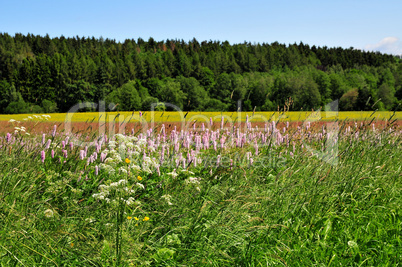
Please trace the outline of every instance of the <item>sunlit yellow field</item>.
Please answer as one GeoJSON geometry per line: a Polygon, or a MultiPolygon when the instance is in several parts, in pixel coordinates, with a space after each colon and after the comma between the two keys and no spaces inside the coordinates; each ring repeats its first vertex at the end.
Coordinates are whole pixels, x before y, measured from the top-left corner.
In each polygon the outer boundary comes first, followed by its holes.
{"type": "MultiPolygon", "coordinates": [[[[284,112],[193,112],[164,112],[160,111],[150,112],[143,112],[141,116],[138,110],[134,112],[108,112],[104,113],[100,112],[76,113],[51,113],[48,120],[54,122],[99,122],[109,121],[116,120],[116,122],[181,122],[186,121],[209,122],[211,117],[214,122],[221,121],[222,116],[226,122],[245,122],[247,119],[251,122],[280,121],[316,121],[320,120],[324,121],[335,120],[372,120],[373,118],[377,120],[395,119],[402,120],[402,112],[348,112],[284,112]]],[[[40,114],[14,114],[12,115],[0,115],[0,121],[8,121],[12,119],[20,121],[30,116],[35,120],[35,116],[40,114]]]]}

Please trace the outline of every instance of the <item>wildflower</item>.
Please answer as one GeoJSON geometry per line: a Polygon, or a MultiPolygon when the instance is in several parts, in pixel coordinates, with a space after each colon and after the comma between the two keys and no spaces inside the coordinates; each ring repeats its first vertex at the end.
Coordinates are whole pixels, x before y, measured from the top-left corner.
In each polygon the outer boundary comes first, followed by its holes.
{"type": "Polygon", "coordinates": [[[189,178],[185,180],[185,182],[187,185],[190,184],[200,184],[200,180],[199,182],[200,179],[195,177],[189,177],[189,178]]]}
{"type": "Polygon", "coordinates": [[[100,158],[102,163],[103,161],[104,163],[105,158],[106,160],[107,152],[106,153],[102,152],[100,158]]]}
{"type": "Polygon", "coordinates": [[[50,218],[54,216],[54,212],[50,209],[48,209],[44,211],[44,215],[48,218],[50,218]]]}
{"type": "Polygon", "coordinates": [[[55,137],[56,133],[57,127],[58,126],[54,125],[52,133],[52,136],[55,137]]]}
{"type": "Polygon", "coordinates": [[[45,151],[41,151],[41,158],[43,164],[45,160],[45,151]]]}
{"type": "Polygon", "coordinates": [[[358,248],[358,244],[354,241],[348,241],[347,243],[349,247],[354,248],[358,248]]]}
{"type": "Polygon", "coordinates": [[[123,179],[122,179],[118,181],[118,184],[121,185],[126,185],[127,184],[127,180],[123,179]]]}
{"type": "Polygon", "coordinates": [[[168,205],[173,205],[171,202],[171,198],[173,198],[169,195],[163,195],[161,198],[165,199],[167,201],[168,205]]]}
{"type": "Polygon", "coordinates": [[[125,161],[128,165],[131,161],[127,158],[126,157],[125,161]]]}
{"type": "Polygon", "coordinates": [[[47,151],[50,147],[51,143],[51,139],[49,139],[46,144],[46,149],[47,151]]]}
{"type": "Polygon", "coordinates": [[[126,201],[126,204],[129,206],[138,206],[142,204],[137,200],[137,202],[133,197],[129,197],[126,201]]]}
{"type": "Polygon", "coordinates": [[[138,217],[134,217],[134,218],[137,222],[139,220],[138,217]]]}
{"type": "Polygon", "coordinates": [[[84,153],[85,155],[85,151],[84,150],[80,150],[80,159],[83,160],[85,156],[84,153]]]}
{"type": "Polygon", "coordinates": [[[158,176],[161,176],[160,169],[159,165],[156,166],[157,170],[158,176]]]}
{"type": "Polygon", "coordinates": [[[137,178],[140,182],[143,178],[141,176],[137,176],[137,178]]]}
{"type": "Polygon", "coordinates": [[[127,219],[130,220],[133,218],[130,216],[128,216],[127,219]]]}
{"type": "Polygon", "coordinates": [[[146,216],[145,216],[143,220],[144,221],[148,221],[150,218],[146,216]]]}
{"type": "Polygon", "coordinates": [[[141,167],[137,165],[131,165],[130,168],[136,170],[137,171],[141,171],[141,167]]]}

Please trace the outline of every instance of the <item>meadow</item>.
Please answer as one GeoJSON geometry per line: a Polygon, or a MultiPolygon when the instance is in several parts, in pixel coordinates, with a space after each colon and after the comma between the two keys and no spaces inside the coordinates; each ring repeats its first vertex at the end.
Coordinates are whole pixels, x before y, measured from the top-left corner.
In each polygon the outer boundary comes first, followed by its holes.
{"type": "Polygon", "coordinates": [[[124,113],[118,114],[76,113],[66,120],[66,114],[0,116],[2,131],[0,140],[0,265],[5,266],[297,266],[398,266],[402,263],[402,170],[401,113],[338,113],[322,112],[300,113],[195,113],[124,113]],[[65,127],[69,120],[74,126],[65,127]]]}

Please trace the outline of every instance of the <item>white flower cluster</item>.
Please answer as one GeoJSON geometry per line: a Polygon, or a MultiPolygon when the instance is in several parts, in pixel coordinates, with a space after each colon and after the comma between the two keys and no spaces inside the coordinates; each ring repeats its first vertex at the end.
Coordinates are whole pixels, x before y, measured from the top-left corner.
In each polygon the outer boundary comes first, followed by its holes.
{"type": "MultiPolygon", "coordinates": [[[[27,129],[23,126],[20,127],[16,126],[14,128],[14,132],[17,134],[19,133],[23,133],[27,135],[31,135],[26,131],[27,129]]],[[[47,120],[52,117],[49,115],[43,114],[45,115],[33,115],[34,117],[43,121],[47,120]]],[[[20,124],[21,122],[14,119],[10,119],[8,122],[13,124],[13,126],[16,124],[14,123],[20,124]]],[[[34,120],[34,118],[30,116],[27,116],[29,117],[22,119],[25,121],[30,121],[34,120]]]]}
{"type": "Polygon", "coordinates": [[[174,205],[171,203],[172,197],[169,195],[162,195],[164,196],[160,197],[166,201],[168,205],[174,205]]]}
{"type": "Polygon", "coordinates": [[[176,178],[178,175],[178,173],[177,173],[175,168],[172,172],[168,173],[165,173],[168,175],[173,177],[171,178],[176,178]]]}
{"type": "Polygon", "coordinates": [[[130,165],[130,168],[135,171],[140,172],[141,171],[141,167],[135,164],[131,164],[133,165],[130,165]]]}
{"type": "Polygon", "coordinates": [[[113,174],[115,173],[115,169],[111,166],[110,165],[101,163],[99,166],[101,170],[107,170],[105,171],[109,174],[113,174]]]}
{"type": "Polygon", "coordinates": [[[115,141],[111,141],[115,143],[113,144],[112,142],[112,147],[110,147],[110,141],[109,143],[109,148],[114,150],[117,146],[117,150],[121,152],[127,153],[127,155],[132,156],[138,156],[143,149],[142,149],[139,141],[137,137],[133,136],[125,136],[121,134],[117,134],[113,137],[115,137],[115,141]]]}
{"type": "Polygon", "coordinates": [[[94,218],[87,218],[84,220],[88,223],[92,223],[96,221],[94,218]]]}
{"type": "Polygon", "coordinates": [[[54,211],[50,209],[48,209],[44,211],[44,215],[48,218],[50,218],[54,216],[54,211]]]}
{"type": "Polygon", "coordinates": [[[195,186],[195,187],[197,191],[201,191],[200,186],[199,188],[201,178],[191,177],[189,177],[189,178],[185,180],[185,184],[189,186],[195,186]]]}
{"type": "Polygon", "coordinates": [[[22,132],[26,132],[26,128],[23,126],[19,127],[14,127],[15,131],[14,130],[15,133],[22,132]]]}
{"type": "MultiPolygon", "coordinates": [[[[138,206],[141,203],[129,195],[136,193],[134,192],[136,191],[126,186],[128,183],[128,181],[124,179],[120,180],[121,181],[111,183],[110,185],[99,185],[99,191],[101,192],[92,195],[93,198],[106,201],[107,203],[111,203],[116,204],[120,201],[130,206],[134,205],[138,206]]],[[[137,183],[136,186],[139,188],[145,188],[142,184],[137,183]]]]}
{"type": "Polygon", "coordinates": [[[150,157],[145,157],[147,156],[143,157],[142,167],[142,171],[143,170],[148,173],[152,173],[152,172],[151,168],[155,168],[159,165],[158,164],[155,159],[151,159],[150,157]]]}
{"type": "Polygon", "coordinates": [[[105,164],[106,163],[112,166],[116,166],[118,163],[122,162],[122,159],[119,153],[115,150],[109,150],[108,152],[108,156],[105,160],[105,164]]]}
{"type": "Polygon", "coordinates": [[[139,139],[134,136],[127,136],[120,134],[116,134],[113,139],[108,142],[107,148],[100,154],[105,155],[105,159],[103,160],[103,156],[100,157],[103,162],[99,166],[101,170],[106,170],[109,174],[113,174],[116,172],[126,174],[131,173],[130,169],[134,171],[134,173],[144,171],[148,173],[152,173],[155,168],[157,168],[158,164],[155,159],[145,155],[147,143],[145,138],[139,139]],[[117,167],[122,163],[124,163],[124,158],[128,158],[130,159],[137,158],[139,162],[132,162],[127,168],[123,167],[117,167]]]}
{"type": "Polygon", "coordinates": [[[200,178],[193,177],[189,177],[189,178],[185,180],[185,182],[187,185],[192,184],[200,184],[200,178]]]}
{"type": "Polygon", "coordinates": [[[33,118],[37,119],[44,121],[45,120],[47,120],[52,117],[49,115],[44,114],[42,115],[33,115],[33,117],[32,116],[28,116],[28,117],[23,119],[24,121],[33,120],[35,119],[33,118]]]}

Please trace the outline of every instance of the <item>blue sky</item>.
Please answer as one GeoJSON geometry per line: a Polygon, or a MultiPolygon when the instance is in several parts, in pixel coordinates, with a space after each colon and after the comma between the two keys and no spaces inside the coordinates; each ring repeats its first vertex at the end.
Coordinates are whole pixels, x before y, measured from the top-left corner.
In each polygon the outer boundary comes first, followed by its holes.
{"type": "Polygon", "coordinates": [[[231,44],[247,42],[256,43],[271,43],[276,41],[286,44],[302,42],[306,44],[320,46],[353,48],[378,51],[385,53],[402,54],[402,1],[396,0],[373,1],[369,0],[351,0],[325,1],[307,0],[303,1],[285,0],[214,1],[210,0],[199,1],[183,0],[160,1],[154,0],[132,1],[123,0],[109,1],[100,0],[96,1],[88,0],[57,1],[39,0],[32,1],[0,0],[1,11],[0,22],[0,32],[12,35],[16,33],[42,35],[70,37],[74,36],[97,37],[101,36],[119,41],[140,37],[147,41],[150,36],[158,41],[169,39],[181,39],[188,41],[195,37],[198,41],[209,40],[229,41],[231,44]]]}

